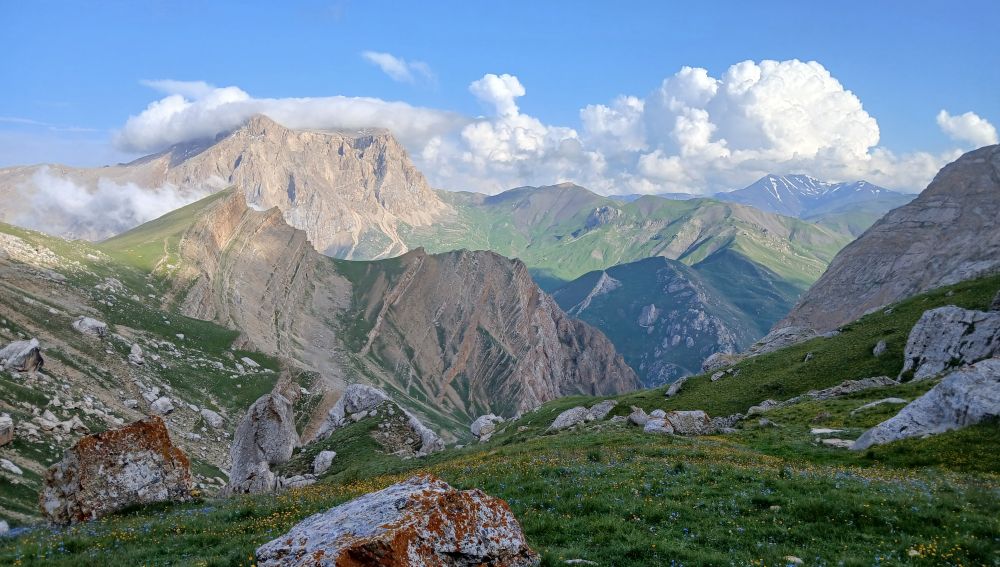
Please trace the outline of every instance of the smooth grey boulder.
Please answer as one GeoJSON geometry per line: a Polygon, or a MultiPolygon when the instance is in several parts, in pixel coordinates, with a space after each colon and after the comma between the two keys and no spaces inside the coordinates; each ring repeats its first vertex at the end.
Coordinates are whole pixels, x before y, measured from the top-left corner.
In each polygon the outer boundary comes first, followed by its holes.
{"type": "Polygon", "coordinates": [[[851,450],[863,450],[875,445],[879,445],[911,437],[937,434],[975,424],[989,418],[1000,417],[1000,359],[992,358],[950,373],[925,394],[902,409],[898,414],[867,431],[851,445],[851,450]]]}
{"type": "Polygon", "coordinates": [[[226,493],[257,493],[273,491],[277,484],[277,479],[270,469],[270,465],[285,463],[290,459],[294,449],[299,446],[299,438],[295,428],[291,401],[277,393],[268,393],[255,400],[237,427],[230,451],[231,466],[229,483],[226,488],[226,493]]]}
{"type": "Polygon", "coordinates": [[[890,404],[906,404],[907,400],[895,397],[890,397],[867,403],[856,408],[849,413],[852,415],[881,405],[890,404]]]}
{"type": "Polygon", "coordinates": [[[754,356],[773,352],[820,336],[816,331],[810,328],[798,326],[784,326],[786,327],[776,328],[751,346],[746,353],[747,356],[754,356]]]}
{"type": "Polygon", "coordinates": [[[644,410],[635,406],[630,407],[632,411],[627,419],[629,423],[642,427],[648,422],[650,418],[644,410]]]}
{"type": "Polygon", "coordinates": [[[108,333],[108,325],[101,321],[85,316],[80,316],[72,323],[72,327],[80,333],[100,337],[105,337],[108,333]]]}
{"type": "Polygon", "coordinates": [[[215,429],[221,428],[224,424],[224,420],[222,416],[216,412],[207,408],[202,408],[199,412],[201,416],[209,426],[215,429]]]}
{"type": "Polygon", "coordinates": [[[174,411],[174,406],[171,400],[166,397],[160,397],[150,404],[150,409],[154,414],[165,415],[174,411]]]}
{"type": "Polygon", "coordinates": [[[21,372],[29,372],[42,368],[44,364],[44,360],[41,354],[39,341],[35,338],[25,341],[16,341],[9,344],[0,351],[0,368],[10,370],[21,372]]]}
{"type": "Polygon", "coordinates": [[[315,475],[319,475],[329,469],[333,462],[337,454],[335,451],[324,450],[319,452],[314,459],[313,464],[313,472],[315,475]]]}
{"type": "Polygon", "coordinates": [[[670,398],[676,395],[680,392],[687,380],[687,376],[672,383],[667,389],[665,393],[665,397],[670,398]]]}
{"type": "Polygon", "coordinates": [[[689,411],[671,411],[666,413],[666,419],[670,424],[675,434],[683,435],[706,435],[714,432],[712,422],[706,412],[699,410],[693,410],[689,411]]]}
{"type": "Polygon", "coordinates": [[[615,400],[605,400],[590,407],[589,412],[594,420],[603,420],[617,406],[618,402],[615,400]]]}
{"type": "Polygon", "coordinates": [[[666,417],[666,412],[661,409],[657,409],[650,412],[649,417],[651,418],[658,419],[662,419],[666,417]]]}
{"type": "Polygon", "coordinates": [[[757,405],[750,407],[747,411],[747,415],[755,415],[764,413],[774,408],[779,407],[783,404],[775,400],[769,399],[761,402],[757,405]]]}
{"type": "Polygon", "coordinates": [[[470,425],[470,431],[479,441],[484,442],[488,440],[496,430],[498,424],[503,422],[504,418],[491,413],[479,417],[470,425]]]}
{"type": "Polygon", "coordinates": [[[904,379],[912,374],[912,380],[921,380],[934,376],[951,368],[1000,355],[1000,312],[992,311],[988,312],[969,310],[954,306],[946,306],[926,311],[911,330],[904,352],[904,365],[899,378],[904,379]]]}
{"type": "Polygon", "coordinates": [[[134,365],[139,366],[144,364],[143,352],[140,346],[136,343],[133,343],[130,349],[130,352],[128,356],[128,362],[134,365]]]}
{"type": "Polygon", "coordinates": [[[557,431],[569,428],[582,423],[593,420],[593,416],[587,408],[583,406],[578,406],[564,411],[559,414],[547,430],[550,431],[557,431]]]}
{"type": "Polygon", "coordinates": [[[885,340],[880,340],[873,349],[873,354],[876,358],[880,357],[886,353],[887,349],[887,344],[885,340]]]}
{"type": "Polygon", "coordinates": [[[643,426],[644,433],[657,434],[673,434],[674,430],[670,422],[664,418],[649,418],[643,426]]]}
{"type": "Polygon", "coordinates": [[[991,311],[1000,311],[1000,292],[999,290],[991,303],[990,308],[991,311]]]}

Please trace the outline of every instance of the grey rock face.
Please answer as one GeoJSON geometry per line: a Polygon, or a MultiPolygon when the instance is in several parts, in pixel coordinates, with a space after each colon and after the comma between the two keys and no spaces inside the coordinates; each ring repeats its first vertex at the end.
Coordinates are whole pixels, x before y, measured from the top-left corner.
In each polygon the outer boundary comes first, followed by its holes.
{"type": "Polygon", "coordinates": [[[270,393],[261,397],[252,404],[238,426],[234,438],[230,451],[231,465],[229,484],[226,488],[227,493],[255,493],[273,491],[276,487],[277,479],[270,469],[270,465],[283,463],[289,460],[295,447],[299,446],[299,439],[295,428],[291,402],[280,394],[270,393]]]}
{"type": "Polygon", "coordinates": [[[705,435],[713,432],[712,422],[706,412],[699,410],[693,410],[691,411],[672,411],[667,413],[666,418],[676,434],[685,435],[705,435]]]}
{"type": "Polygon", "coordinates": [[[336,452],[334,451],[325,450],[318,453],[314,459],[313,464],[313,473],[319,475],[329,469],[336,456],[336,452]]]}
{"type": "Polygon", "coordinates": [[[556,431],[569,428],[582,423],[593,420],[593,416],[587,408],[583,406],[578,406],[564,411],[558,415],[548,429],[548,431],[556,431]]]}
{"type": "Polygon", "coordinates": [[[787,347],[820,336],[817,332],[811,328],[800,326],[785,326],[776,328],[763,338],[750,347],[746,354],[752,356],[773,352],[787,347]]]}
{"type": "Polygon", "coordinates": [[[1000,290],[998,292],[992,301],[990,307],[990,311],[1000,311],[1000,290]]]}
{"type": "Polygon", "coordinates": [[[80,333],[100,337],[105,337],[108,333],[108,327],[106,323],[86,316],[81,316],[72,323],[72,327],[80,333]]]}
{"type": "Polygon", "coordinates": [[[44,360],[41,354],[39,341],[33,337],[30,341],[16,341],[9,344],[0,351],[0,368],[22,372],[30,372],[41,368],[44,364],[44,360]]]}
{"type": "Polygon", "coordinates": [[[484,442],[488,440],[496,430],[497,424],[501,423],[505,420],[501,417],[493,414],[489,414],[478,417],[470,426],[470,431],[479,441],[484,442]]]}
{"type": "Polygon", "coordinates": [[[957,365],[968,364],[1000,354],[1000,312],[984,312],[968,310],[953,306],[946,306],[925,312],[911,330],[904,353],[904,366],[899,378],[903,379],[912,374],[912,380],[921,380],[931,377],[957,365]]]}
{"type": "Polygon", "coordinates": [[[173,445],[163,421],[154,416],[123,427],[82,438],[74,447],[66,451],[62,460],[48,469],[40,499],[41,509],[46,518],[52,522],[61,524],[94,519],[131,505],[172,500],[185,500],[190,497],[191,481],[188,458],[181,450],[173,445]]]}
{"type": "Polygon", "coordinates": [[[796,307],[780,325],[797,325],[828,331],[856,319],[864,313],[928,290],[1000,270],[1000,146],[994,145],[969,152],[942,169],[928,187],[912,202],[889,212],[864,234],[837,254],[825,273],[803,296],[796,307]]]}
{"type": "Polygon", "coordinates": [[[284,535],[256,549],[257,564],[263,567],[311,565],[316,557],[323,557],[323,565],[409,565],[525,567],[538,565],[538,557],[528,546],[520,526],[506,503],[477,490],[458,491],[439,479],[426,474],[363,496],[305,519],[284,535]]]}
{"type": "Polygon", "coordinates": [[[928,392],[902,409],[897,415],[867,431],[851,446],[852,450],[863,450],[874,445],[879,445],[911,437],[937,434],[975,424],[989,418],[1000,417],[1000,359],[992,358],[950,373],[928,392]]]}

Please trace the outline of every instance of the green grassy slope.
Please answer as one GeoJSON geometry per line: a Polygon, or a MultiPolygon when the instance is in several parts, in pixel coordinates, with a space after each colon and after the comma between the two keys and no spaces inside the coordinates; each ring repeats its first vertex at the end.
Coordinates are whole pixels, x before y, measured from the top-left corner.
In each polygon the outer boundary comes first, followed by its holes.
{"type": "MultiPolygon", "coordinates": [[[[130,564],[181,565],[252,565],[254,548],[280,535],[307,515],[421,472],[433,472],[459,488],[480,488],[507,501],[547,567],[578,557],[605,565],[786,565],[792,555],[811,565],[993,565],[1000,547],[1000,461],[988,457],[1000,451],[1000,424],[990,423],[925,439],[907,440],[859,453],[823,446],[809,429],[816,426],[842,428],[850,438],[894,413],[898,405],[851,413],[865,403],[892,395],[912,400],[934,384],[925,382],[863,392],[835,400],[797,404],[766,414],[777,427],[761,427],[749,419],[733,434],[693,438],[647,435],[631,427],[607,423],[549,435],[543,432],[562,409],[598,401],[581,397],[556,400],[508,424],[488,443],[453,449],[418,460],[404,460],[378,452],[367,432],[375,425],[364,420],[335,433],[324,445],[339,452],[334,466],[318,485],[281,494],[147,508],[62,530],[37,529],[16,538],[0,540],[0,563],[27,565],[130,564]]],[[[1000,276],[964,283],[917,297],[851,324],[837,337],[818,340],[740,363],[741,375],[711,384],[705,377],[695,378],[671,401],[658,389],[622,396],[614,414],[625,415],[630,403],[645,407],[706,408],[715,415],[746,407],[771,394],[780,398],[854,378],[899,371],[903,338],[921,311],[947,302],[980,309],[1000,287],[1000,276]],[[870,351],[878,337],[889,339],[890,352],[875,360],[870,351]],[[814,352],[815,366],[800,365],[804,352],[814,352]]],[[[289,466],[307,467],[308,453],[289,466]]]]}
{"type": "Polygon", "coordinates": [[[486,249],[524,261],[547,290],[592,271],[660,254],[693,265],[721,249],[734,249],[802,289],[817,279],[836,252],[851,240],[851,236],[796,219],[763,213],[747,207],[706,199],[678,201],[649,196],[625,203],[602,197],[574,185],[516,189],[491,197],[466,193],[440,193],[456,210],[455,218],[426,227],[402,227],[401,236],[412,246],[424,246],[430,253],[458,249],[486,249]]]}

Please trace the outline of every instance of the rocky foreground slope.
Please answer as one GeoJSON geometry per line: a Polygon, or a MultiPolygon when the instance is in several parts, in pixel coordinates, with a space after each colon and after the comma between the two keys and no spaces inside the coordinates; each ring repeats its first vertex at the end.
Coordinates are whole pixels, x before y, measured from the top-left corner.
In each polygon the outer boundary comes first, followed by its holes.
{"type": "Polygon", "coordinates": [[[890,212],[836,256],[825,273],[802,298],[790,314],[776,327],[795,326],[811,328],[820,332],[832,330],[870,311],[924,291],[1000,270],[1000,146],[993,145],[970,152],[943,168],[927,188],[912,202],[890,212]]]}

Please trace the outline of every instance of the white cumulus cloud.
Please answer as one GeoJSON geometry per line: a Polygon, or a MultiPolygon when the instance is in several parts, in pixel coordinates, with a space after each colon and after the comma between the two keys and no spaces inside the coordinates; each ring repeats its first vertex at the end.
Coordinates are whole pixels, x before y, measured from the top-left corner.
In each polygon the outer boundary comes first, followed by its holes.
{"type": "Polygon", "coordinates": [[[365,51],[361,53],[362,58],[378,67],[384,73],[392,79],[398,82],[414,83],[418,79],[433,80],[434,76],[428,64],[420,61],[409,61],[385,52],[365,51]]]}
{"type": "Polygon", "coordinates": [[[997,130],[990,122],[971,111],[960,115],[953,115],[942,109],[937,116],[937,123],[943,132],[956,141],[968,144],[974,147],[979,147],[998,143],[998,135],[997,130]]]}

